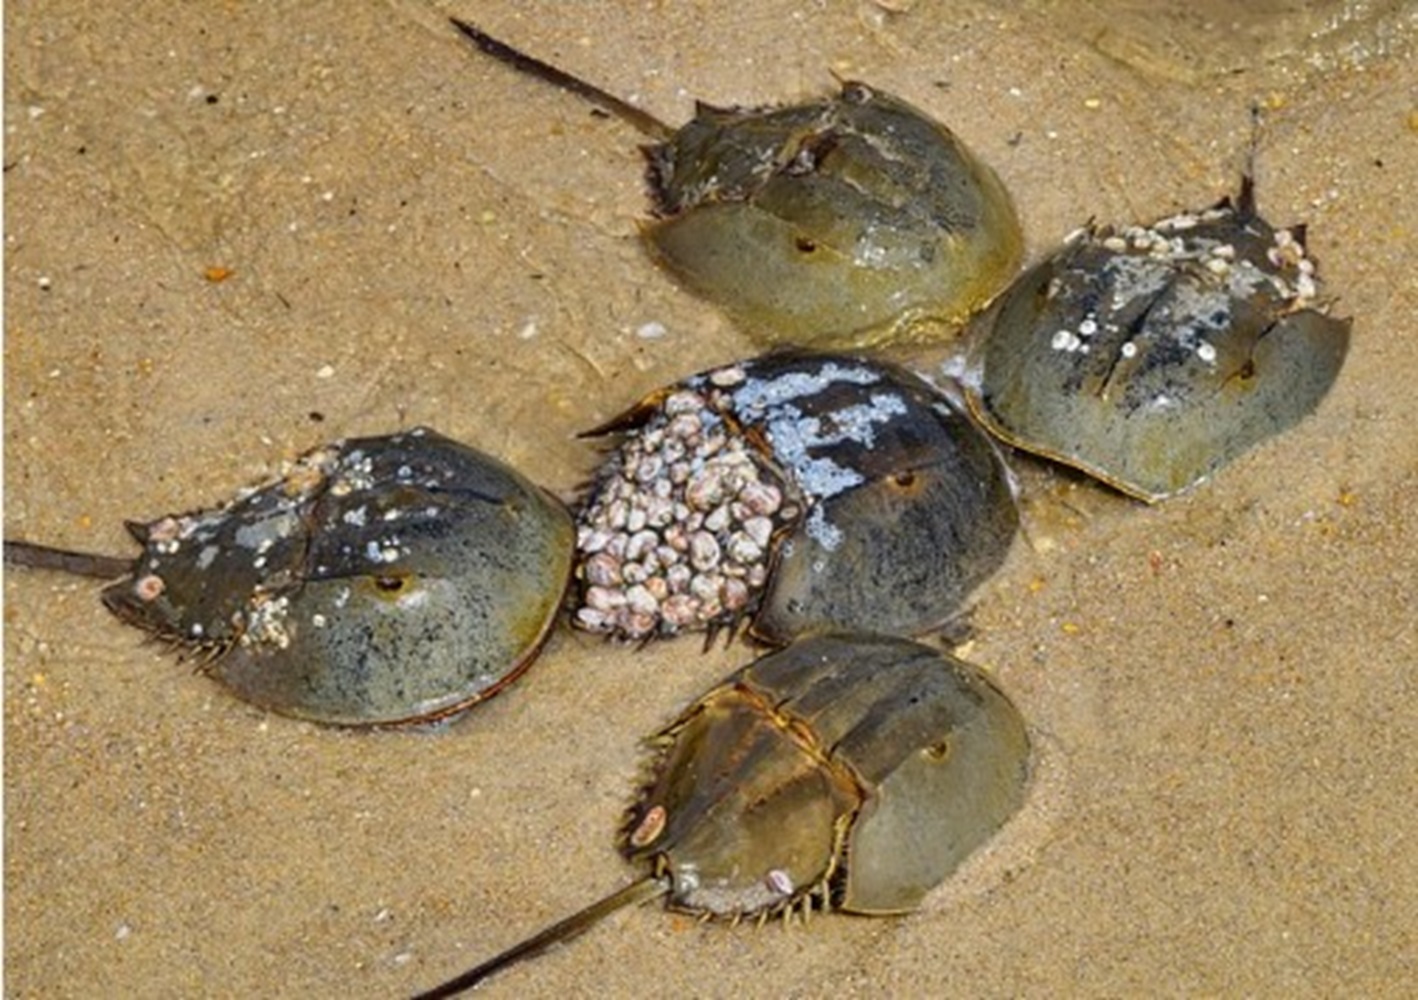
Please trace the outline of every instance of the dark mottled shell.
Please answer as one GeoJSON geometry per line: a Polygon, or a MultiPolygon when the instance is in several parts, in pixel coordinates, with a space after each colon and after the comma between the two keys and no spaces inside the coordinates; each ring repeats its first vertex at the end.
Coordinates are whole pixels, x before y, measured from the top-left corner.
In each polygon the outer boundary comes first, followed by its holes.
{"type": "Polygon", "coordinates": [[[435,718],[457,712],[495,693],[529,665],[555,617],[569,577],[574,537],[571,520],[560,504],[504,464],[430,430],[419,428],[398,435],[337,441],[304,455],[285,476],[218,509],[168,517],[131,528],[146,550],[135,562],[131,577],[105,589],[103,601],[118,617],[168,640],[210,651],[209,670],[242,698],[280,713],[334,724],[369,725],[435,718]]]}
{"type": "Polygon", "coordinates": [[[626,820],[624,854],[670,877],[672,906],[723,917],[749,916],[805,904],[814,893],[825,907],[880,914],[910,911],[1022,805],[1030,746],[1023,720],[1010,702],[976,667],[903,638],[843,634],[809,637],[749,665],[697,701],[660,735],[663,749],[646,789],[626,820]]]}
{"type": "Polygon", "coordinates": [[[1288,428],[1314,410],[1337,376],[1347,351],[1350,323],[1321,311],[1314,263],[1305,253],[1303,228],[1276,230],[1256,213],[1249,181],[1236,204],[1228,200],[1205,212],[1171,217],[1145,227],[1087,230],[1022,276],[980,320],[981,335],[968,379],[970,407],[986,426],[1013,445],[1073,465],[1144,501],[1156,501],[1193,486],[1257,443],[1288,428]]]}
{"type": "Polygon", "coordinates": [[[747,616],[756,637],[779,644],[814,628],[870,629],[918,635],[955,615],[971,591],[1001,564],[1018,526],[1007,473],[989,440],[933,388],[901,368],[852,356],[780,354],[717,368],[656,393],[609,426],[627,433],[602,470],[578,517],[579,626],[631,638],[731,624],[747,616]]]}
{"type": "Polygon", "coordinates": [[[1018,268],[1023,242],[1009,195],[991,169],[976,158],[952,132],[903,101],[859,83],[847,83],[835,97],[774,109],[717,109],[700,104],[693,120],[649,151],[651,192],[659,218],[644,234],[657,259],[687,287],[724,308],[765,342],[819,347],[856,346],[902,339],[922,340],[949,332],[1005,286],[1018,268]]]}

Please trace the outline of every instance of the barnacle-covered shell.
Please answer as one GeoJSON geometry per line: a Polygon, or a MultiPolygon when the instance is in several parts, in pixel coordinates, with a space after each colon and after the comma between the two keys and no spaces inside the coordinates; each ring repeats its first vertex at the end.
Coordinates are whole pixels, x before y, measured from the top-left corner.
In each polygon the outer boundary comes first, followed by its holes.
{"type": "Polygon", "coordinates": [[[570,517],[557,501],[498,461],[428,429],[419,427],[404,434],[338,441],[306,453],[283,477],[214,510],[171,516],[130,528],[145,549],[129,578],[106,588],[103,601],[117,616],[162,638],[209,651],[208,670],[244,699],[284,714],[335,724],[364,725],[428,719],[455,713],[493,694],[529,665],[554,619],[568,581],[574,538],[570,517]]]}
{"type": "Polygon", "coordinates": [[[1275,229],[1257,214],[1249,179],[1236,202],[1138,227],[1087,230],[1018,279],[982,318],[967,394],[972,409],[986,426],[1012,444],[1082,469],[1131,495],[1154,502],[1193,486],[1258,442],[1285,430],[1313,411],[1333,383],[1346,355],[1350,323],[1322,312],[1314,263],[1305,250],[1303,228],[1275,229]]]}
{"type": "Polygon", "coordinates": [[[907,371],[853,356],[778,354],[713,369],[653,394],[606,428],[625,432],[578,513],[578,626],[630,639],[732,625],[747,617],[757,637],[780,644],[812,628],[867,628],[917,635],[956,614],[969,593],[1001,564],[1018,525],[1007,474],[991,443],[939,393],[907,371]]]}
{"type": "Polygon", "coordinates": [[[950,331],[1005,286],[1018,267],[1023,241],[1009,196],[995,174],[949,130],[901,100],[859,83],[846,83],[837,96],[780,108],[723,110],[700,104],[693,120],[648,152],[650,189],[659,220],[645,228],[646,239],[660,262],[690,289],[724,308],[765,342],[818,347],[860,346],[895,339],[926,339],[950,331]]]}
{"type": "Polygon", "coordinates": [[[1021,806],[1028,772],[1029,740],[1022,719],[1010,701],[974,667],[950,656],[901,638],[841,634],[812,636],[746,666],[696,702],[660,735],[663,750],[647,786],[627,819],[623,851],[629,860],[649,863],[670,881],[670,905],[715,916],[740,917],[808,904],[814,893],[823,906],[876,914],[910,911],[1021,806]]]}

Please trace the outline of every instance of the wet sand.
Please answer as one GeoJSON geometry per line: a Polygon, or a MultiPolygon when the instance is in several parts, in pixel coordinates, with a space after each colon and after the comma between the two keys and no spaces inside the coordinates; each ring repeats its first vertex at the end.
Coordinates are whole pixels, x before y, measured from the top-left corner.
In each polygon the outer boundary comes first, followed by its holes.
{"type": "MultiPolygon", "coordinates": [[[[131,552],[122,522],[218,502],[319,441],[425,423],[495,453],[565,495],[593,468],[595,449],[574,438],[655,386],[754,349],[729,323],[656,272],[635,241],[644,206],[635,134],[569,98],[476,57],[443,21],[454,12],[678,122],[693,102],[757,103],[822,94],[839,74],[894,91],[954,127],[1014,192],[1033,255],[1087,220],[1144,221],[1234,192],[1250,144],[1252,103],[1265,109],[1256,158],[1261,209],[1277,224],[1304,221],[1338,311],[1356,318],[1349,362],[1319,413],[1186,496],[1150,509],[1040,465],[1021,465],[1027,538],[977,600],[968,657],[988,668],[1023,711],[1041,749],[1037,788],[1020,819],[906,919],[822,918],[806,929],[703,926],[650,905],[490,984],[489,995],[865,996],[870,995],[1401,995],[1417,980],[1418,530],[1418,282],[1418,83],[1414,4],[1328,5],[1302,18],[1270,3],[1237,29],[1138,13],[1145,5],[893,3],[686,5],[427,3],[96,6],[33,0],[6,4],[5,532],[88,550],[131,552]]],[[[643,759],[638,741],[752,653],[743,644],[702,654],[694,638],[637,652],[560,630],[524,681],[456,724],[434,731],[362,733],[321,729],[251,709],[105,615],[86,581],[5,573],[5,991],[8,996],[394,996],[429,986],[631,878],[612,841],[643,759]]]]}

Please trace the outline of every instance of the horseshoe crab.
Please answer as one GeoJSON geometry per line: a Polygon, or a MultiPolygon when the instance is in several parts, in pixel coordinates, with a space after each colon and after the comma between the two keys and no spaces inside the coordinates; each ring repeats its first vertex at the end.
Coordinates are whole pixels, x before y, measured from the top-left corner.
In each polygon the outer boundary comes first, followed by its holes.
{"type": "Polygon", "coordinates": [[[121,579],[104,589],[101,600],[119,619],[173,645],[197,652],[208,671],[240,697],[272,711],[329,724],[360,726],[431,720],[455,714],[496,693],[529,666],[554,621],[569,579],[574,537],[570,516],[559,503],[502,463],[424,427],[406,433],[340,441],[309,451],[283,476],[218,508],[127,525],[145,551],[132,562],[6,541],[6,562],[121,579]]]}
{"type": "Polygon", "coordinates": [[[1023,240],[1011,200],[997,176],[951,131],[903,101],[859,82],[845,82],[837,95],[786,107],[721,109],[698,103],[693,119],[679,130],[584,81],[512,48],[457,18],[454,26],[484,53],[593,102],[649,136],[647,181],[655,219],[641,230],[653,257],[688,289],[731,313],[750,334],[767,342],[819,347],[853,347],[892,341],[929,340],[954,331],[967,317],[1001,290],[1018,269],[1023,240]]]}
{"type": "Polygon", "coordinates": [[[1334,381],[1346,355],[1351,321],[1326,315],[1314,262],[1305,249],[1304,228],[1274,229],[1256,210],[1253,183],[1247,176],[1235,201],[1226,198],[1208,210],[1165,218],[1145,227],[1087,229],[1018,279],[980,319],[979,336],[966,379],[969,408],[986,427],[1011,444],[1078,468],[1131,495],[1153,503],[1197,484],[1255,444],[1292,426],[1315,409],[1334,381]]]}
{"type": "Polygon", "coordinates": [[[971,591],[1002,563],[1019,523],[1008,475],[991,442],[933,388],[901,368],[852,356],[783,353],[712,369],[652,394],[592,435],[619,432],[623,435],[578,512],[576,626],[622,638],[641,639],[701,628],[731,627],[748,617],[754,637],[777,645],[814,628],[865,629],[915,635],[939,625],[957,612],[971,591]]]}
{"type": "Polygon", "coordinates": [[[639,880],[423,996],[446,997],[476,985],[506,967],[581,933],[618,908],[665,896],[671,908],[712,918],[765,920],[818,909],[877,915],[907,913],[1020,809],[1028,776],[1031,742],[1014,705],[976,667],[906,639],[870,635],[829,634],[806,638],[746,666],[695,702],[655,739],[659,755],[622,831],[621,853],[649,871],[639,880]]]}

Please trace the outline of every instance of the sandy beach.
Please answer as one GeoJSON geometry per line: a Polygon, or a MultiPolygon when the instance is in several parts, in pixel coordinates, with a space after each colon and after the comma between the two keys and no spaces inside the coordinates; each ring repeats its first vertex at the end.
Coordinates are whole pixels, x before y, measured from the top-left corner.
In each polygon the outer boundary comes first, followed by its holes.
{"type": "MultiPolygon", "coordinates": [[[[488,996],[1404,996],[1418,979],[1418,359],[1418,3],[1202,4],[987,2],[511,3],[92,4],[22,0],[5,5],[4,533],[85,550],[132,553],[123,522],[216,504],[321,441],[425,424],[493,453],[568,499],[597,463],[596,447],[576,438],[657,386],[757,350],[745,334],[654,267],[636,237],[646,210],[637,133],[579,101],[480,57],[446,25],[453,13],[678,123],[698,99],[721,105],[790,102],[858,78],[899,95],[954,128],[1011,189],[1034,260],[1087,220],[1128,223],[1207,206],[1237,189],[1261,107],[1254,159],[1260,210],[1277,226],[1303,222],[1336,312],[1355,319],[1347,365],[1318,413],[1187,494],[1151,508],[1034,461],[1018,462],[1025,530],[1003,571],[978,592],[965,652],[1020,706],[1037,746],[1035,785],[1021,815],[915,914],[890,920],[827,915],[805,928],[707,926],[649,904],[489,983],[488,996]]],[[[704,652],[694,636],[635,651],[561,628],[520,683],[447,727],[375,733],[326,729],[253,709],[102,611],[94,582],[7,569],[4,588],[4,994],[17,997],[402,996],[433,985],[633,878],[613,839],[645,758],[641,741],[755,652],[742,642],[704,652]]]]}

